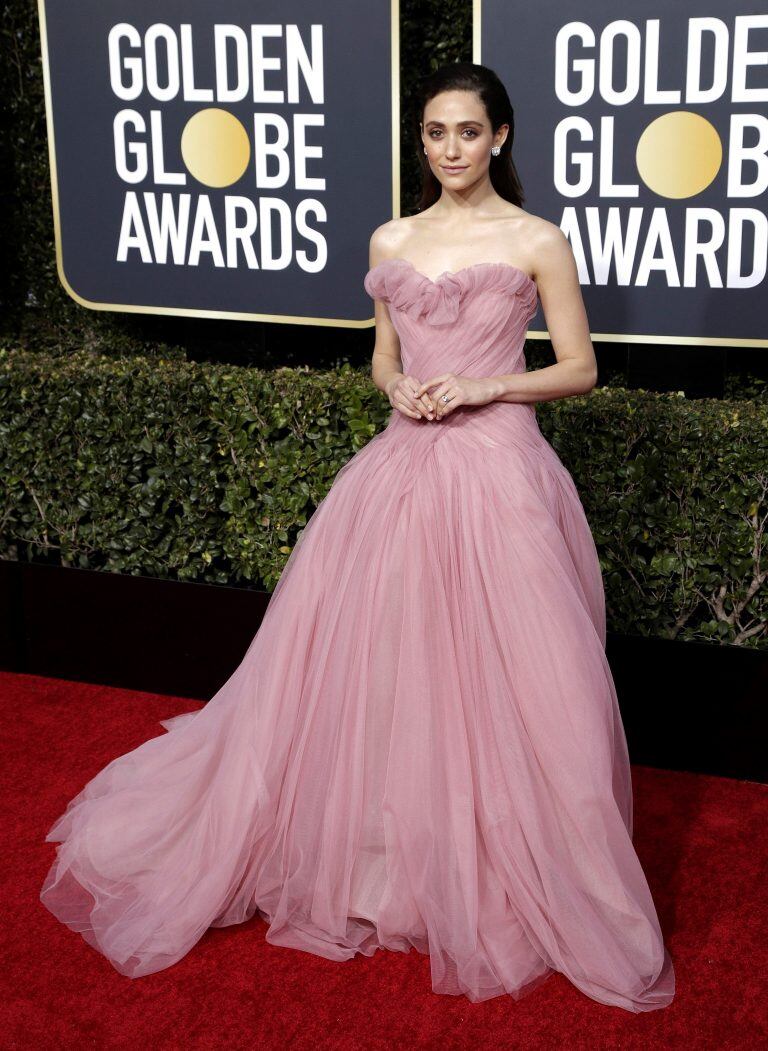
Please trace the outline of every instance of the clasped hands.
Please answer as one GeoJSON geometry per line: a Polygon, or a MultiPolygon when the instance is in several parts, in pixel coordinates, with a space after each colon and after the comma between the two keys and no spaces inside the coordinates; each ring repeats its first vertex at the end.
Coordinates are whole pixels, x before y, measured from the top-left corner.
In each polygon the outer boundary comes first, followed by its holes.
{"type": "Polygon", "coordinates": [[[415,376],[403,375],[387,384],[386,392],[393,407],[413,418],[440,419],[449,414],[459,405],[484,405],[498,398],[498,384],[494,378],[473,378],[448,372],[421,383],[415,376]],[[441,401],[444,394],[450,399],[446,402],[441,401]]]}

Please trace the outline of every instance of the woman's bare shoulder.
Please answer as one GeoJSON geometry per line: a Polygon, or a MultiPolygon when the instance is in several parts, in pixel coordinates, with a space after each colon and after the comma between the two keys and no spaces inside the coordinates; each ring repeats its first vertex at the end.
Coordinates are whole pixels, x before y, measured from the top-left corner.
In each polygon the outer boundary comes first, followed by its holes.
{"type": "Polygon", "coordinates": [[[526,229],[525,238],[529,264],[539,288],[540,293],[545,293],[547,289],[554,289],[557,297],[562,302],[571,291],[575,292],[579,287],[578,267],[570,241],[558,224],[539,217],[532,217],[535,221],[526,229]]]}
{"type": "Polygon", "coordinates": [[[372,266],[385,259],[395,257],[399,254],[411,235],[413,221],[413,217],[397,217],[382,224],[375,229],[371,235],[369,245],[369,258],[372,266]]]}
{"type": "Polygon", "coordinates": [[[533,246],[547,248],[554,248],[568,241],[558,224],[532,213],[526,213],[521,218],[521,230],[529,244],[533,246]]]}

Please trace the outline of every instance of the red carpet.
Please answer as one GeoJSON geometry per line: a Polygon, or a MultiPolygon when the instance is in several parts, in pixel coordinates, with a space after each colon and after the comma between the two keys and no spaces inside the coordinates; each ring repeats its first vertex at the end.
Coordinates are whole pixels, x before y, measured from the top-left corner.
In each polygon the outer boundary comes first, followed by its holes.
{"type": "Polygon", "coordinates": [[[38,901],[39,889],[54,856],[55,844],[43,842],[50,825],[89,778],[116,756],[163,732],[157,721],[195,707],[189,700],[0,671],[0,722],[3,732],[3,868],[1,889],[5,908],[0,970],[5,985],[0,1002],[2,1047],[23,1049],[144,1047],[153,1049],[246,1048],[534,1048],[742,1049],[768,1046],[768,785],[634,766],[635,845],[648,877],[677,974],[677,998],[666,1010],[637,1015],[593,1002],[557,973],[520,1002],[502,996],[479,1004],[431,993],[427,956],[382,951],[341,964],[264,942],[265,923],[257,917],[241,926],[210,930],[184,959],[168,970],[134,980],[119,975],[104,958],[52,917],[38,901]]]}

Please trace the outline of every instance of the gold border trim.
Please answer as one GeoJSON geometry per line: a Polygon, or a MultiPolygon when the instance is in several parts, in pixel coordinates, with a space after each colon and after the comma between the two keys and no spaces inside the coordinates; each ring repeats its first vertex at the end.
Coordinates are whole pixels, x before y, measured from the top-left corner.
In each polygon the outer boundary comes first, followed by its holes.
{"type": "MultiPolygon", "coordinates": [[[[602,333],[590,333],[590,337],[593,342],[597,341],[636,344],[672,344],[684,346],[716,346],[758,348],[768,346],[768,339],[725,337],[672,336],[648,334],[602,333]]],[[[529,330],[525,336],[529,339],[546,339],[552,341],[547,329],[541,330],[529,330]]]]}
{"type": "MultiPolygon", "coordinates": [[[[594,341],[625,343],[669,344],[688,346],[713,346],[759,348],[768,347],[768,339],[755,338],[653,335],[614,333],[590,333],[590,338],[594,341]]],[[[473,0],[472,62],[482,64],[482,0],[473,0]]],[[[528,331],[527,338],[552,340],[547,329],[528,331]]]]}
{"type": "MultiPolygon", "coordinates": [[[[80,305],[93,310],[238,320],[246,320],[290,324],[352,328],[369,328],[375,324],[375,317],[360,320],[276,314],[150,306],[90,301],[78,294],[69,283],[64,271],[60,216],[51,84],[49,61],[45,0],[38,0],[48,149],[57,271],[61,284],[69,296],[80,305]]],[[[392,139],[392,203],[393,219],[400,215],[400,145],[399,18],[399,0],[391,0],[390,24],[392,139]]]]}

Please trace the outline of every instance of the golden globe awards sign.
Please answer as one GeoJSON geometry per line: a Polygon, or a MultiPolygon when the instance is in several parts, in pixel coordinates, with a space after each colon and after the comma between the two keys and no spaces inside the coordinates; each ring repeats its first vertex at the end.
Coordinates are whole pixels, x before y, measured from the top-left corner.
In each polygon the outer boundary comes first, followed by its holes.
{"type": "Polygon", "coordinates": [[[494,68],[508,88],[517,119],[513,155],[527,196],[523,207],[558,224],[569,239],[577,261],[594,340],[768,347],[768,216],[768,12],[764,3],[743,3],[732,0],[628,0],[619,8],[605,0],[585,0],[577,5],[550,0],[524,5],[503,0],[475,0],[474,60],[494,68]]]}
{"type": "Polygon", "coordinates": [[[370,301],[363,289],[371,230],[394,213],[397,165],[397,20],[388,2],[362,5],[349,0],[320,5],[309,2],[205,2],[76,0],[72,4],[39,0],[58,270],[63,285],[76,301],[89,308],[364,327],[370,324],[370,301]]]}

